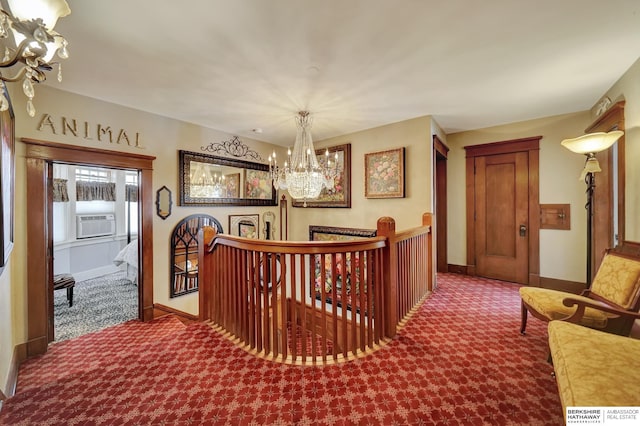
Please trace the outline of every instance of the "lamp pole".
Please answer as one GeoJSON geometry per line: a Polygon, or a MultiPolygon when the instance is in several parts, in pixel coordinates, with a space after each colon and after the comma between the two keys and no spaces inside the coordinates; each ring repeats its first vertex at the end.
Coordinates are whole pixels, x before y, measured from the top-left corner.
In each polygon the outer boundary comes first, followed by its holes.
{"type": "Polygon", "coordinates": [[[586,264],[586,288],[590,288],[592,281],[592,239],[593,217],[593,198],[595,186],[595,174],[592,172],[588,172],[585,177],[585,182],[587,185],[586,195],[587,193],[587,203],[584,205],[587,212],[587,234],[586,249],[587,253],[586,264]]]}

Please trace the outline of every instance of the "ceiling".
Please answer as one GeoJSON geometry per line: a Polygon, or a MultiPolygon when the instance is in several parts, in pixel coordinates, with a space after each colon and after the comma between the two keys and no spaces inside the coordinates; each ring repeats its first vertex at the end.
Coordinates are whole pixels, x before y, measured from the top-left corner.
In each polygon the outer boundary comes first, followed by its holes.
{"type": "Polygon", "coordinates": [[[56,29],[69,40],[70,59],[64,61],[64,80],[60,85],[52,75],[47,84],[68,91],[245,137],[290,146],[295,138],[294,117],[299,110],[309,110],[314,117],[313,138],[319,140],[429,114],[448,133],[589,109],[640,56],[640,3],[636,0],[491,0],[487,1],[443,0],[192,0],[179,2],[166,0],[68,0],[72,13],[58,22],[56,29]]]}

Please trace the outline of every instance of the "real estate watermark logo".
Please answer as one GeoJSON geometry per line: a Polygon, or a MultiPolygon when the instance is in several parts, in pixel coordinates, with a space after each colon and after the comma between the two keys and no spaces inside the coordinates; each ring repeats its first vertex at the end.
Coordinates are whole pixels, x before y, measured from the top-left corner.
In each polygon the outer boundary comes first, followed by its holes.
{"type": "Polygon", "coordinates": [[[640,407],[567,407],[565,414],[566,425],[593,425],[634,426],[640,424],[640,407]]]}

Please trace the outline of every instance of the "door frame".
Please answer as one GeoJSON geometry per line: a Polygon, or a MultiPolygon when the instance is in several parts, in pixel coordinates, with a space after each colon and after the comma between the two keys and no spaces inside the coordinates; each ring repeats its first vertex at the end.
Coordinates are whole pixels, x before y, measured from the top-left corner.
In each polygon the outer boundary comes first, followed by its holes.
{"type": "Polygon", "coordinates": [[[449,149],[439,138],[437,135],[433,135],[433,145],[435,164],[434,172],[435,188],[436,242],[436,272],[448,272],[447,251],[447,157],[449,149]]]}
{"type": "Polygon", "coordinates": [[[46,352],[49,341],[50,290],[53,279],[52,190],[48,175],[54,162],[138,170],[140,174],[139,190],[140,226],[139,230],[138,311],[138,318],[143,321],[153,320],[153,215],[152,164],[156,157],[32,139],[22,138],[21,140],[26,146],[26,169],[27,203],[27,273],[27,356],[39,355],[46,352]]]}
{"type": "MultiPolygon", "coordinates": [[[[614,225],[613,208],[613,187],[614,173],[618,177],[617,199],[618,245],[624,244],[625,240],[625,178],[626,174],[625,153],[625,135],[623,134],[617,142],[617,169],[614,168],[614,156],[611,148],[596,154],[602,171],[595,174],[595,185],[593,199],[593,221],[589,256],[590,258],[591,277],[594,277],[602,261],[606,249],[614,247],[613,232],[614,225]]],[[[618,101],[599,117],[586,129],[584,133],[599,132],[608,132],[614,130],[620,130],[625,131],[625,120],[624,115],[625,101],[618,101]]]]}
{"type": "Polygon", "coordinates": [[[476,276],[475,208],[475,157],[522,152],[528,152],[528,167],[529,171],[528,190],[529,203],[528,212],[529,237],[528,246],[528,284],[538,286],[540,281],[539,228],[539,146],[542,136],[530,137],[477,145],[465,146],[466,156],[466,219],[467,261],[467,275],[476,276]]]}

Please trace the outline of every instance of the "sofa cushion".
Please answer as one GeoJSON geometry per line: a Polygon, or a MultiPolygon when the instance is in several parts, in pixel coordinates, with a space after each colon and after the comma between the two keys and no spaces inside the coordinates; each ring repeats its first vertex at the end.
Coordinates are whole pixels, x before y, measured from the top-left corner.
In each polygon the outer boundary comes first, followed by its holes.
{"type": "MultiPolygon", "coordinates": [[[[577,307],[567,307],[562,303],[565,298],[570,297],[586,301],[592,303],[601,303],[588,298],[560,291],[536,287],[521,287],[519,290],[522,301],[534,310],[544,316],[550,321],[564,319],[571,315],[576,311],[577,307]]],[[[605,328],[607,324],[608,318],[616,316],[593,308],[586,308],[581,323],[586,326],[596,328],[605,328]]]]}
{"type": "Polygon", "coordinates": [[[554,366],[557,384],[563,408],[574,406],[590,406],[594,407],[613,406],[640,406],[640,340],[607,333],[600,331],[561,321],[551,321],[548,326],[550,351],[554,366]]]}

